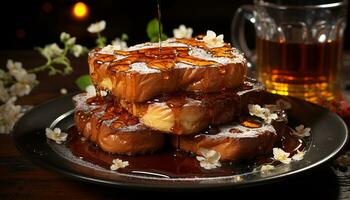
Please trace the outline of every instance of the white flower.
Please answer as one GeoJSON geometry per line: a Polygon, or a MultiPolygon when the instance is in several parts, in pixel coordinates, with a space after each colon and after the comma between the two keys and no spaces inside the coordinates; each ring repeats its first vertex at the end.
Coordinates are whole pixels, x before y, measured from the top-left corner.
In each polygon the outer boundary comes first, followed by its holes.
{"type": "Polygon", "coordinates": [[[67,45],[71,45],[70,46],[75,44],[76,40],[76,38],[74,37],[70,38],[69,38],[66,43],[67,45]]]}
{"type": "Polygon", "coordinates": [[[24,83],[18,82],[16,83],[11,86],[9,90],[11,95],[12,96],[16,96],[21,97],[27,95],[31,92],[31,88],[32,89],[30,85],[24,83]]]}
{"type": "Polygon", "coordinates": [[[294,128],[296,129],[292,131],[294,132],[292,132],[294,136],[295,135],[301,137],[306,137],[310,136],[311,128],[305,128],[304,125],[300,124],[302,125],[300,125],[294,128]]]}
{"type": "Polygon", "coordinates": [[[129,162],[127,161],[123,161],[120,159],[115,159],[111,162],[113,163],[110,167],[110,169],[114,171],[120,169],[120,168],[124,168],[128,166],[129,166],[129,162]]]}
{"type": "Polygon", "coordinates": [[[273,121],[271,120],[276,120],[278,117],[279,116],[275,113],[271,113],[271,111],[267,108],[263,108],[259,106],[261,105],[253,104],[249,104],[248,107],[250,115],[255,116],[256,116],[263,119],[265,122],[265,123],[269,124],[273,121]]]}
{"type": "Polygon", "coordinates": [[[23,113],[21,113],[21,106],[17,105],[14,104],[16,100],[16,97],[11,97],[6,103],[0,106],[0,133],[10,133],[12,130],[14,125],[17,121],[19,118],[23,116],[23,113]]]}
{"type": "Polygon", "coordinates": [[[53,43],[48,45],[47,44],[41,52],[44,56],[51,58],[56,57],[62,54],[63,52],[63,50],[55,43],[53,43]]]}
{"type": "Polygon", "coordinates": [[[67,41],[70,37],[70,34],[66,33],[67,32],[62,32],[60,35],[60,40],[63,42],[67,41]]]}
{"type": "Polygon", "coordinates": [[[273,165],[267,164],[266,165],[262,165],[260,169],[261,173],[266,173],[274,169],[275,167],[273,165]]]}
{"type": "Polygon", "coordinates": [[[286,152],[279,148],[273,148],[273,151],[274,159],[279,161],[285,164],[289,164],[291,162],[291,158],[289,158],[289,156],[290,154],[286,152]]]}
{"type": "Polygon", "coordinates": [[[68,44],[66,45],[70,45],[70,46],[75,44],[76,40],[76,39],[75,37],[71,37],[70,34],[63,32],[62,32],[60,36],[60,40],[64,43],[68,44]]]}
{"type": "Polygon", "coordinates": [[[201,167],[209,170],[209,169],[213,169],[221,166],[221,164],[219,161],[221,156],[220,153],[216,152],[216,151],[203,148],[201,148],[198,150],[198,154],[202,156],[196,156],[196,158],[200,163],[200,165],[201,167]]]}
{"type": "Polygon", "coordinates": [[[75,57],[79,57],[84,51],[84,49],[82,45],[76,44],[78,45],[74,45],[71,50],[73,54],[75,57]]]}
{"type": "Polygon", "coordinates": [[[100,21],[95,23],[92,23],[87,29],[88,32],[93,33],[98,33],[104,30],[106,26],[106,22],[103,20],[100,21]]]}
{"type": "Polygon", "coordinates": [[[7,65],[8,71],[9,69],[9,74],[15,78],[17,82],[18,83],[13,84],[9,89],[12,96],[23,96],[29,94],[31,90],[35,85],[37,83],[36,76],[35,74],[31,74],[26,71],[22,66],[22,63],[18,62],[13,62],[12,60],[8,60],[7,65]]]}
{"type": "Polygon", "coordinates": [[[0,101],[2,102],[6,102],[10,97],[7,90],[4,85],[3,81],[0,80],[0,101]]]}
{"type": "Polygon", "coordinates": [[[220,47],[224,46],[224,42],[223,38],[224,38],[223,34],[221,34],[217,36],[216,37],[216,33],[210,30],[208,30],[206,35],[203,39],[203,40],[209,48],[213,48],[220,47]]]}
{"type": "Polygon", "coordinates": [[[305,152],[303,151],[297,151],[297,153],[291,157],[293,158],[291,159],[298,161],[302,160],[304,158],[305,152]]]}
{"type": "Polygon", "coordinates": [[[111,43],[114,48],[114,50],[126,50],[128,48],[127,43],[119,38],[115,38],[111,43]]]}
{"type": "Polygon", "coordinates": [[[13,62],[12,60],[8,60],[7,65],[8,71],[9,69],[9,74],[15,78],[15,80],[24,84],[29,84],[27,85],[33,86],[37,83],[36,76],[35,74],[29,73],[22,67],[22,63],[18,62],[13,62]]]}
{"type": "Polygon", "coordinates": [[[177,28],[173,30],[173,34],[175,38],[183,38],[190,39],[192,37],[193,29],[189,27],[188,28],[184,25],[180,25],[179,28],[177,28]]]}
{"type": "Polygon", "coordinates": [[[61,144],[62,142],[66,141],[68,134],[63,132],[62,133],[60,128],[54,128],[54,130],[50,129],[51,128],[47,128],[45,129],[46,135],[46,137],[50,139],[55,141],[57,144],[61,144]]]}
{"type": "Polygon", "coordinates": [[[115,49],[113,45],[108,45],[106,46],[100,50],[100,53],[109,54],[113,54],[115,49]]]}
{"type": "Polygon", "coordinates": [[[27,74],[26,70],[22,67],[22,63],[20,62],[15,62],[9,59],[7,62],[7,65],[6,65],[8,69],[10,75],[14,77],[18,81],[22,79],[22,77],[23,77],[27,74]]]}
{"type": "Polygon", "coordinates": [[[20,79],[16,80],[21,83],[30,85],[32,88],[36,83],[37,85],[36,74],[30,73],[29,74],[27,73],[20,77],[17,77],[20,79]]]}

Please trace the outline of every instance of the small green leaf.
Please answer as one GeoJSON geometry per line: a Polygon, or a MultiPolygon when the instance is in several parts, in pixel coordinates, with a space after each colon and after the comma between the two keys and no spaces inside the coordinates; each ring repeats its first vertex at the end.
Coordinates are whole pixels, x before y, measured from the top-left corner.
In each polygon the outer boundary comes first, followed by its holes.
{"type": "Polygon", "coordinates": [[[158,36],[159,29],[159,25],[158,25],[159,23],[157,19],[152,19],[147,25],[147,29],[146,29],[148,37],[150,38],[148,39],[151,39],[158,36]]]}
{"type": "MultiPolygon", "coordinates": [[[[157,36],[150,39],[151,42],[159,42],[159,37],[157,34],[157,36]]],[[[161,36],[161,40],[163,41],[167,39],[169,37],[167,35],[163,34],[161,36]]]]}
{"type": "MultiPolygon", "coordinates": [[[[153,19],[148,23],[146,31],[149,38],[151,42],[157,42],[159,39],[159,22],[157,18],[153,19]]],[[[163,32],[161,35],[161,39],[162,41],[167,39],[168,38],[163,32]]],[[[162,26],[161,24],[161,29],[163,29],[162,26]]]]}
{"type": "Polygon", "coordinates": [[[82,90],[85,90],[87,86],[92,85],[92,83],[91,79],[89,75],[83,75],[79,77],[75,82],[78,87],[82,90]]]}

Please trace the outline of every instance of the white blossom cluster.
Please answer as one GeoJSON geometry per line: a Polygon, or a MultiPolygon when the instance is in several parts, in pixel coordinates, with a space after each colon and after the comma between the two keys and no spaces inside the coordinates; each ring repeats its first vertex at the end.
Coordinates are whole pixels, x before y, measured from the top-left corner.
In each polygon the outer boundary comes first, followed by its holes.
{"type": "Polygon", "coordinates": [[[21,97],[29,94],[38,82],[35,74],[31,73],[24,69],[21,62],[16,62],[12,60],[8,60],[6,65],[7,71],[0,69],[0,133],[10,133],[14,125],[19,118],[24,114],[21,106],[15,104],[17,97],[21,97]]]}
{"type": "Polygon", "coordinates": [[[173,32],[174,38],[183,38],[190,39],[192,37],[193,29],[190,27],[186,27],[186,26],[182,24],[177,28],[173,29],[173,32]]]}

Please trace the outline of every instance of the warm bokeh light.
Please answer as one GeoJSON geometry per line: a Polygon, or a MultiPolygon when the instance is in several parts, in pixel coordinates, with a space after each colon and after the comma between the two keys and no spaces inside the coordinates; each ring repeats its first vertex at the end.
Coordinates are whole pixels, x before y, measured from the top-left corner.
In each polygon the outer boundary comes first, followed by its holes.
{"type": "Polygon", "coordinates": [[[89,12],[89,8],[85,3],[81,2],[76,2],[78,3],[75,3],[72,10],[73,14],[74,17],[78,19],[81,19],[86,18],[89,12]]]}

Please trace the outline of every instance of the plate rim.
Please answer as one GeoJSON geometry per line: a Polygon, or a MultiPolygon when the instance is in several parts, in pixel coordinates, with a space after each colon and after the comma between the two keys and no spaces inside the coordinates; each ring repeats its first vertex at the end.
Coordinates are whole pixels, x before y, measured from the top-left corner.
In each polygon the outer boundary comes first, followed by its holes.
{"type": "MultiPolygon", "coordinates": [[[[174,189],[182,189],[180,190],[210,188],[214,189],[231,187],[232,188],[238,188],[258,185],[267,182],[275,181],[308,171],[317,166],[324,164],[336,155],[346,144],[349,138],[349,131],[347,126],[343,119],[334,113],[318,105],[291,97],[287,97],[289,98],[316,106],[323,109],[327,113],[332,115],[341,125],[344,129],[344,140],[329,154],[325,157],[310,165],[284,173],[258,179],[250,180],[246,180],[242,182],[226,182],[197,184],[182,182],[182,185],[165,183],[146,184],[142,183],[127,183],[110,180],[100,179],[72,171],[65,168],[63,169],[56,165],[52,165],[52,163],[47,163],[43,159],[28,152],[20,145],[16,139],[17,135],[17,130],[21,123],[20,122],[24,120],[34,112],[52,103],[60,101],[64,99],[69,98],[80,92],[76,92],[55,98],[40,104],[41,105],[36,106],[24,115],[15,125],[11,135],[15,145],[19,152],[35,164],[59,173],[76,180],[83,180],[81,181],[92,183],[123,188],[129,188],[153,190],[174,189]]],[[[286,97],[284,96],[268,93],[274,96],[286,97]]],[[[57,118],[66,113],[67,112],[62,112],[57,118]]],[[[53,123],[52,121],[47,127],[53,123]]]]}

